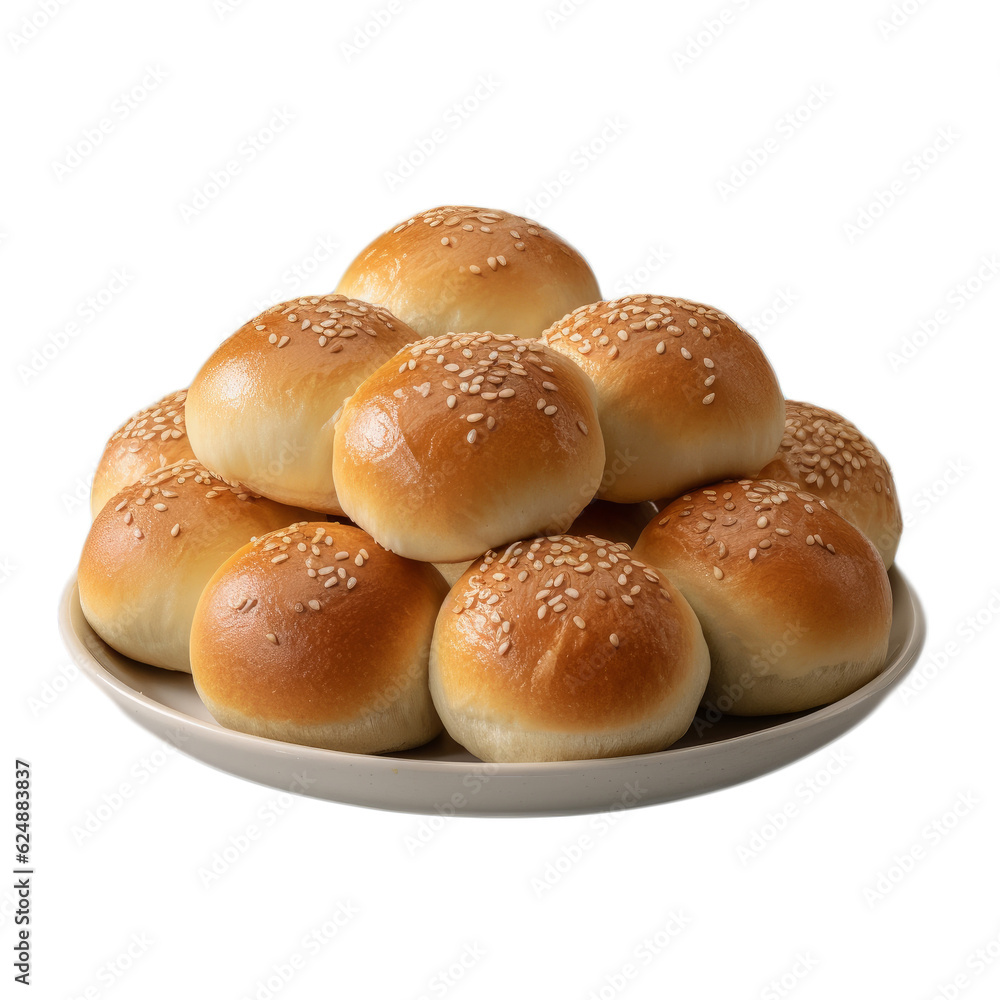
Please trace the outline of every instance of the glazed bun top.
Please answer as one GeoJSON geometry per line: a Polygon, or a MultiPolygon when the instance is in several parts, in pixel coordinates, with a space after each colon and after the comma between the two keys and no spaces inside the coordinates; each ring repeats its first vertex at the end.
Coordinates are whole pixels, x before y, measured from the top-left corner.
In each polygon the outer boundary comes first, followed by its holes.
{"type": "Polygon", "coordinates": [[[300,518],[308,512],[255,495],[241,485],[224,481],[195,460],[164,468],[124,488],[107,502],[93,522],[80,559],[78,579],[81,604],[86,617],[101,637],[121,652],[143,662],[176,670],[189,671],[188,647],[191,622],[197,600],[211,575],[235,550],[255,536],[300,518]]]}
{"type": "Polygon", "coordinates": [[[486,332],[427,338],[410,345],[370,376],[345,404],[337,428],[333,466],[340,499],[347,515],[389,549],[410,558],[436,562],[454,562],[472,558],[493,547],[549,529],[565,530],[596,492],[604,465],[604,448],[597,422],[593,383],[574,365],[539,342],[486,332]]]}
{"type": "Polygon", "coordinates": [[[246,716],[296,720],[301,724],[316,724],[338,718],[349,720],[415,683],[425,685],[426,665],[433,620],[447,592],[446,584],[432,566],[403,559],[382,548],[357,527],[322,521],[297,523],[260,535],[234,553],[217,571],[200,600],[192,632],[192,663],[201,695],[246,716]]]}
{"type": "Polygon", "coordinates": [[[338,285],[337,291],[385,306],[425,337],[484,330],[524,337],[538,337],[547,326],[574,307],[600,296],[596,279],[584,258],[558,235],[538,223],[504,211],[465,206],[443,206],[413,216],[376,238],[350,265],[338,285]]]}
{"type": "Polygon", "coordinates": [[[832,648],[850,658],[856,645],[863,659],[875,634],[881,642],[891,614],[891,595],[882,562],[870,540],[816,495],[799,490],[793,483],[767,480],[743,480],[708,485],[675,499],[646,526],[635,547],[635,556],[668,574],[699,614],[707,631],[740,617],[753,625],[753,651],[765,649],[792,624],[805,630],[796,647],[801,656],[784,658],[774,671],[791,675],[811,669],[815,664],[804,651],[817,649],[821,658],[832,648]]]}
{"type": "Polygon", "coordinates": [[[651,708],[693,681],[705,685],[701,669],[704,644],[700,626],[683,596],[658,571],[635,558],[627,545],[593,537],[556,535],[516,542],[502,552],[491,551],[475,562],[451,590],[441,610],[435,640],[436,669],[447,682],[452,707],[459,711],[477,707],[505,719],[520,718],[532,727],[551,727],[569,731],[600,730],[642,722],[651,708]]]}
{"type": "Polygon", "coordinates": [[[191,441],[199,458],[225,478],[242,482],[263,496],[316,511],[341,514],[331,471],[335,417],[344,400],[373,371],[417,335],[383,308],[338,295],[303,297],[275,305],[244,325],[216,349],[192,382],[187,402],[187,418],[191,441]]]}
{"type": "Polygon", "coordinates": [[[701,483],[757,472],[778,447],[784,416],[784,401],[773,369],[755,339],[726,314],[710,306],[683,299],[651,295],[634,295],[579,307],[544,332],[543,342],[578,363],[597,386],[602,428],[610,457],[621,451],[626,467],[607,477],[599,496],[620,503],[674,496],[701,483]]]}
{"type": "Polygon", "coordinates": [[[185,421],[185,402],[188,390],[184,389],[168,395],[133,416],[114,433],[108,441],[95,472],[91,495],[91,513],[94,518],[111,496],[145,476],[169,465],[194,457],[187,436],[185,421]]]}
{"type": "Polygon", "coordinates": [[[789,481],[813,492],[855,525],[875,544],[887,568],[892,565],[903,525],[898,495],[889,465],[877,448],[855,425],[836,412],[798,401],[786,400],[786,418],[784,435],[775,458],[761,470],[761,477],[789,481]]]}

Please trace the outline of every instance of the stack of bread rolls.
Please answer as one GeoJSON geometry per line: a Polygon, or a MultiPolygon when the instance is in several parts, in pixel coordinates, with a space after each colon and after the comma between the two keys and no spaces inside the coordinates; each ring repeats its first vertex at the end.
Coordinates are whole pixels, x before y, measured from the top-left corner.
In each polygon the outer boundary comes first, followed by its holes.
{"type": "Polygon", "coordinates": [[[443,730],[483,761],[555,761],[656,752],[683,737],[701,705],[741,716],[807,711],[845,696],[876,677],[887,657],[892,604],[888,577],[903,523],[889,465],[859,428],[835,412],[783,398],[776,375],[756,340],[722,310],[683,298],[643,293],[602,301],[595,276],[578,250],[542,225],[500,210],[445,205],[404,220],[373,240],[353,261],[335,291],[273,305],[222,342],[182,389],[132,417],[108,441],[93,486],[94,521],[79,563],[79,599],[90,624],[109,645],[142,663],[192,673],[196,691],[220,725],[276,740],[356,753],[398,752],[433,740],[443,730]]]}

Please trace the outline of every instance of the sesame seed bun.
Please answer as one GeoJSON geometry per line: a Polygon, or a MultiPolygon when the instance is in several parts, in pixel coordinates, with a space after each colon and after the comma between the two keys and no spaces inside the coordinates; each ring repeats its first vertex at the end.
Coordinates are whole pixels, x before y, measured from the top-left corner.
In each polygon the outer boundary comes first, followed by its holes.
{"type": "Polygon", "coordinates": [[[186,389],[168,395],[145,409],[136,413],[111,436],[107,443],[94,475],[91,493],[91,513],[94,518],[110,497],[148,474],[194,457],[186,432],[185,419],[185,401],[187,393],[186,389]]]}
{"type": "Polygon", "coordinates": [[[576,366],[538,342],[489,333],[465,333],[425,339],[407,347],[368,378],[344,405],[334,445],[334,474],[344,511],[384,546],[409,558],[439,563],[472,559],[490,548],[546,530],[564,531],[594,495],[604,466],[604,448],[598,424],[593,383],[576,366]]]}
{"type": "Polygon", "coordinates": [[[731,318],[711,307],[681,299],[641,294],[580,307],[546,330],[542,342],[577,362],[595,382],[608,460],[599,497],[621,503],[675,496],[696,485],[727,477],[754,474],[775,454],[784,427],[784,401],[774,372],[756,341],[731,318]]]}
{"type": "Polygon", "coordinates": [[[837,413],[806,403],[786,399],[785,432],[776,456],[760,473],[760,477],[792,482],[811,491],[862,531],[877,548],[887,569],[892,565],[902,532],[903,522],[898,495],[889,465],[877,448],[855,425],[837,413]]]}
{"type": "Polygon", "coordinates": [[[424,337],[479,330],[535,338],[550,324],[576,306],[600,297],[597,281],[584,258],[558,235],[531,220],[502,211],[471,207],[442,206],[410,218],[377,237],[351,263],[337,287],[338,292],[384,305],[424,337]]]}
{"type": "Polygon", "coordinates": [[[216,572],[199,601],[191,633],[192,672],[197,691],[214,718],[227,728],[293,743],[359,753],[375,753],[421,746],[440,732],[441,726],[430,699],[427,683],[427,662],[435,618],[448,587],[431,566],[406,560],[383,549],[368,534],[355,527],[326,522],[303,522],[267,534],[240,549],[216,572]]]}
{"type": "Polygon", "coordinates": [[[875,677],[886,660],[892,611],[890,587],[881,558],[867,537],[818,498],[786,482],[741,480],[710,485],[676,499],[648,524],[635,547],[635,556],[663,571],[686,597],[700,619],[712,658],[712,672],[705,699],[720,710],[735,715],[761,715],[805,710],[842,698],[875,677]]]}
{"type": "Polygon", "coordinates": [[[430,659],[430,685],[434,703],[450,735],[484,761],[546,761],[596,758],[659,751],[679,739],[690,726],[710,673],[708,652],[696,617],[682,594],[657,572],[634,560],[626,544],[569,536],[552,536],[514,543],[501,554],[489,552],[453,586],[438,616],[430,659]]]}
{"type": "Polygon", "coordinates": [[[242,487],[225,482],[193,460],[169,467],[142,479],[114,495],[99,512],[92,525],[80,559],[78,575],[80,602],[87,620],[102,639],[123,654],[141,662],[178,671],[190,671],[188,648],[191,623],[198,597],[210,577],[226,558],[253,536],[309,513],[252,495],[242,487]]]}
{"type": "Polygon", "coordinates": [[[342,514],[331,470],[335,418],[345,398],[375,369],[416,336],[413,331],[383,309],[337,295],[305,297],[275,305],[243,326],[214,352],[193,380],[187,399],[187,421],[192,447],[201,460],[229,480],[242,482],[265,497],[327,513],[342,514]]]}

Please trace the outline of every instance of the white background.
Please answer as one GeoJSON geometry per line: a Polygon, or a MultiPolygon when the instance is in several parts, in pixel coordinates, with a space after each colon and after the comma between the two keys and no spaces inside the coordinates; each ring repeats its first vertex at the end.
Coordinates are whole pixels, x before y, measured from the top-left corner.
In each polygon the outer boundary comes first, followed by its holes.
{"type": "MultiPolygon", "coordinates": [[[[688,997],[995,997],[1000,984],[996,679],[998,590],[995,518],[978,523],[977,504],[995,502],[998,212],[996,107],[998,7],[984,0],[684,3],[580,1],[528,0],[498,4],[420,0],[367,2],[11,2],[0,19],[5,136],[0,252],[4,291],[2,390],[6,436],[0,595],[4,620],[3,758],[26,757],[34,766],[34,992],[41,997],[431,997],[688,997]],[[74,669],[56,631],[56,602],[88,531],[87,485],[107,435],[134,410],[187,383],[214,346],[268,301],[332,290],[349,259],[379,231],[419,210],[453,202],[533,213],[587,255],[608,297],[631,290],[687,296],[720,306],[757,332],[789,395],[842,411],[872,437],[892,461],[908,524],[898,558],[929,612],[928,644],[911,685],[838,743],[769,776],[719,793],[619,815],[532,820],[426,819],[289,797],[165,752],[74,669]],[[198,874],[254,824],[262,836],[214,883],[198,874]],[[123,782],[131,793],[93,835],[80,829],[123,782]],[[793,814],[775,836],[774,815],[793,814]]],[[[12,893],[0,887],[4,979],[11,977],[12,893]]],[[[13,865],[13,832],[7,832],[0,866],[13,865]]]]}

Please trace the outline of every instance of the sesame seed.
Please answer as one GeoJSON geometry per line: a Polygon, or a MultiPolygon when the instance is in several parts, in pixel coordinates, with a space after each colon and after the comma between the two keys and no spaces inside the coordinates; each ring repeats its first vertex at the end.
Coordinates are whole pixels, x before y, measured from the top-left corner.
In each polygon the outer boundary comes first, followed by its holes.
{"type": "Polygon", "coordinates": [[[634,602],[631,596],[627,594],[621,595],[621,599],[626,605],[631,607],[634,606],[634,602]]]}
{"type": "Polygon", "coordinates": [[[351,576],[347,581],[347,589],[350,590],[356,586],[357,582],[357,578],[351,576]]]}
{"type": "Polygon", "coordinates": [[[703,398],[703,404],[708,405],[713,402],[715,397],[715,393],[710,393],[703,398]]]}
{"type": "Polygon", "coordinates": [[[266,639],[273,644],[278,645],[278,639],[274,633],[266,633],[266,639]]]}
{"type": "Polygon", "coordinates": [[[586,625],[585,620],[579,616],[574,616],[573,621],[576,626],[582,630],[586,625]]]}
{"type": "Polygon", "coordinates": [[[308,605],[311,609],[315,611],[319,611],[321,607],[320,603],[316,600],[309,600],[308,605]]]}
{"type": "Polygon", "coordinates": [[[272,558],[271,562],[275,564],[285,561],[289,558],[286,553],[282,553],[272,558]]]}
{"type": "Polygon", "coordinates": [[[499,645],[498,651],[499,655],[505,655],[510,647],[510,640],[506,640],[499,645]]]}
{"type": "Polygon", "coordinates": [[[544,619],[547,611],[547,605],[544,604],[539,607],[537,612],[537,616],[539,620],[544,619]]]}
{"type": "Polygon", "coordinates": [[[724,575],[723,571],[717,566],[713,567],[713,572],[716,579],[721,580],[723,579],[724,575]]]}
{"type": "Polygon", "coordinates": [[[180,533],[180,526],[178,522],[171,528],[170,533],[174,538],[180,533]]]}

